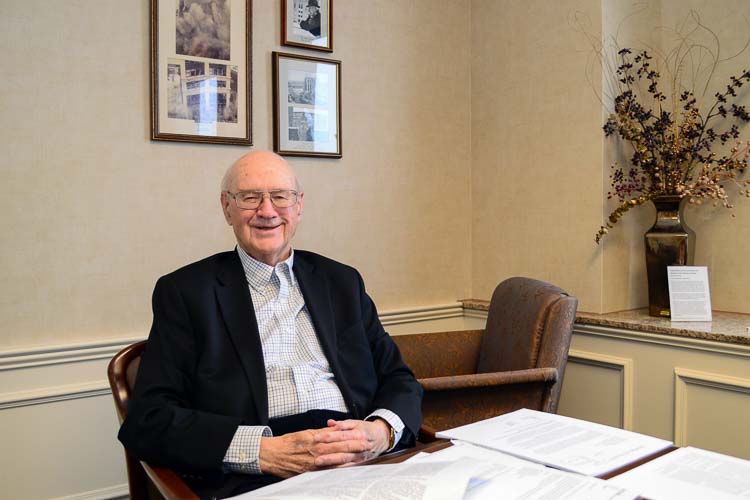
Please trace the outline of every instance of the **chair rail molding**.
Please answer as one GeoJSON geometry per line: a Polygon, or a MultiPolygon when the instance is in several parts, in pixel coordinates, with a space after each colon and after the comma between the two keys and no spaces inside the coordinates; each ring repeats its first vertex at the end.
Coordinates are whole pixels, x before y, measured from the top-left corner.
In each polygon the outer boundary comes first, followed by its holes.
{"type": "Polygon", "coordinates": [[[40,367],[44,366],[110,358],[124,347],[145,338],[144,336],[134,336],[114,339],[96,340],[63,344],[38,346],[0,351],[0,372],[10,370],[40,367]]]}
{"type": "Polygon", "coordinates": [[[459,318],[464,316],[464,310],[460,302],[455,302],[451,303],[430,306],[422,306],[391,310],[380,313],[379,317],[383,326],[386,326],[409,323],[417,323],[425,321],[429,321],[452,318],[459,318]]]}
{"type": "Polygon", "coordinates": [[[110,386],[105,382],[85,382],[87,383],[69,384],[25,391],[20,391],[4,393],[0,393],[0,410],[50,403],[74,399],[79,399],[106,395],[110,395],[110,386]]]}
{"type": "Polygon", "coordinates": [[[606,326],[581,324],[575,323],[574,334],[634,341],[644,344],[651,344],[683,348],[697,351],[750,358],[750,346],[746,345],[687,337],[631,330],[606,326]]]}
{"type": "Polygon", "coordinates": [[[129,491],[128,484],[125,483],[109,487],[98,489],[67,496],[57,497],[50,500],[127,500],[129,497],[129,491]]]}

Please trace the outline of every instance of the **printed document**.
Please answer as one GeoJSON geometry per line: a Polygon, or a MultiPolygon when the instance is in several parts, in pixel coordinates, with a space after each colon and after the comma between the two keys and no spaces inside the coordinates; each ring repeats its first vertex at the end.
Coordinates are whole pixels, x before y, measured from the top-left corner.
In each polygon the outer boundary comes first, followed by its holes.
{"type": "Polygon", "coordinates": [[[436,433],[437,437],[463,441],[496,450],[556,468],[592,476],[600,476],[671,446],[672,442],[637,433],[563,416],[525,409],[464,426],[436,433]]]}
{"type": "Polygon", "coordinates": [[[707,266],[668,266],[667,270],[671,317],[671,321],[712,321],[712,315],[707,266]]]}
{"type": "Polygon", "coordinates": [[[627,472],[612,478],[607,482],[637,491],[644,497],[654,500],[678,500],[709,499],[713,500],[750,499],[750,461],[696,448],[688,447],[678,449],[627,472]]]}
{"type": "Polygon", "coordinates": [[[319,499],[334,500],[459,500],[463,498],[471,477],[477,475],[477,471],[483,469],[483,464],[456,460],[448,462],[424,462],[418,461],[393,464],[347,467],[305,473],[265,487],[231,498],[246,500],[257,499],[272,500],[315,500],[319,499]]]}
{"type": "Polygon", "coordinates": [[[637,498],[637,494],[621,486],[599,479],[554,469],[492,450],[461,442],[455,442],[454,446],[428,454],[423,454],[412,460],[431,461],[458,461],[462,460],[484,464],[483,470],[475,472],[470,482],[464,500],[494,500],[503,499],[546,500],[553,499],[560,500],[575,499],[598,500],[631,500],[637,498]]]}

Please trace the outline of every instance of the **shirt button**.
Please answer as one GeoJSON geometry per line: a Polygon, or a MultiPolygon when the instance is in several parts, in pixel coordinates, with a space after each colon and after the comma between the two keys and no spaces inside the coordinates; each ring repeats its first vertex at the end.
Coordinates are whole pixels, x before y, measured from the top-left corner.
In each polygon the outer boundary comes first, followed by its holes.
{"type": "Polygon", "coordinates": [[[239,456],[240,460],[245,461],[247,456],[245,452],[240,452],[239,456]]]}

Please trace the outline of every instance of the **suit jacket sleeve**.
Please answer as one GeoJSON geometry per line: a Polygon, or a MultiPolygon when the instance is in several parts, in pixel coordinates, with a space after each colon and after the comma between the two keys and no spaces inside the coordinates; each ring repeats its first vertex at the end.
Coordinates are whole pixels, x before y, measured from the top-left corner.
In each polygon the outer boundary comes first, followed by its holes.
{"type": "Polygon", "coordinates": [[[366,294],[364,285],[359,275],[360,303],[362,307],[362,319],[367,335],[377,372],[377,389],[369,411],[379,408],[385,408],[391,410],[401,418],[409,432],[404,435],[400,444],[404,446],[413,446],[422,421],[421,406],[423,390],[420,384],[416,380],[411,370],[405,364],[395,343],[385,331],[378,317],[376,308],[370,297],[366,294]]]}
{"type": "Polygon", "coordinates": [[[184,471],[221,473],[223,457],[242,418],[192,409],[191,396],[197,357],[201,351],[184,297],[169,274],[157,282],[153,295],[152,303],[154,318],[147,345],[140,367],[133,397],[118,437],[131,454],[154,465],[162,465],[184,471]]]}

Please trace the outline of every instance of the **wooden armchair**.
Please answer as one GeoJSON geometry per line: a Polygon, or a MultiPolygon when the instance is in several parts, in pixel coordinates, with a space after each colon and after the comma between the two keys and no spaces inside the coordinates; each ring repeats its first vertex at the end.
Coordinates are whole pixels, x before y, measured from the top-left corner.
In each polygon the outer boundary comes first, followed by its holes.
{"type": "Polygon", "coordinates": [[[558,405],[578,301],[558,287],[534,279],[515,277],[498,284],[492,296],[485,330],[462,331],[394,336],[405,361],[414,372],[425,391],[423,402],[424,423],[419,440],[433,440],[435,431],[451,428],[524,408],[555,413],[558,405]]]}
{"type": "MultiPolygon", "coordinates": [[[[128,474],[129,491],[131,500],[138,500],[163,497],[169,500],[198,500],[198,496],[189,488],[175,472],[165,468],[151,466],[134,458],[125,449],[126,463],[128,474]]],[[[127,414],[128,405],[140,363],[141,356],[146,345],[146,341],[141,341],[127,347],[114,356],[108,367],[108,379],[112,390],[119,421],[122,422],[127,414]]]]}

